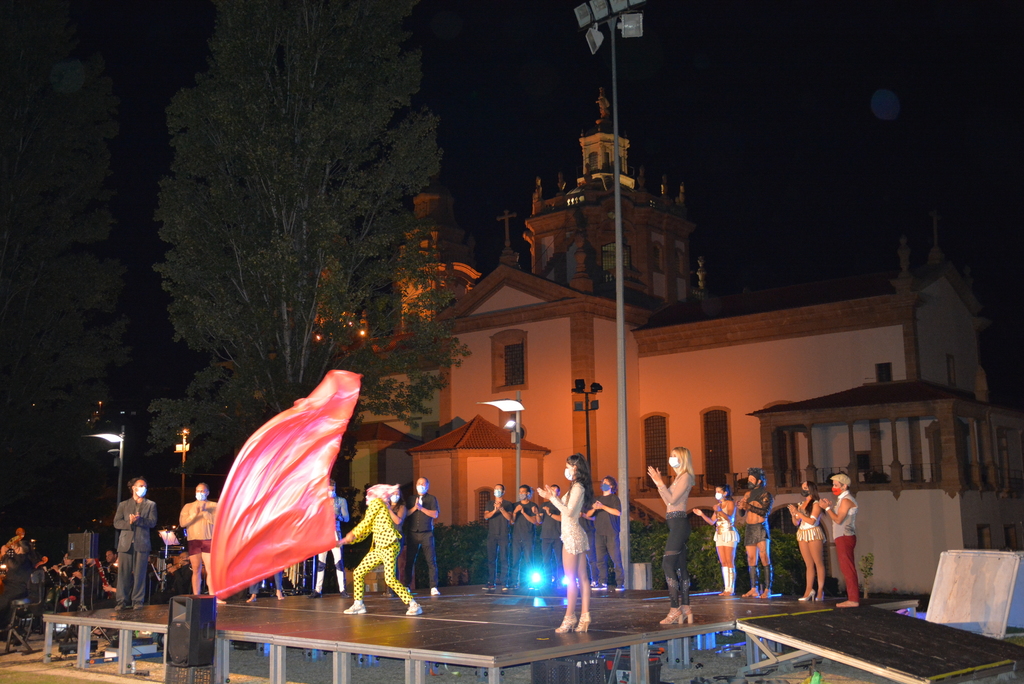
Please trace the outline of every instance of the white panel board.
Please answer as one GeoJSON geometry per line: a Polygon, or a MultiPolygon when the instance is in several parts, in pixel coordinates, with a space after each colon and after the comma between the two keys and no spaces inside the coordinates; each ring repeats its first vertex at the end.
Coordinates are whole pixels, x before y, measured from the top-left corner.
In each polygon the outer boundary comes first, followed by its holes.
{"type": "Polygon", "coordinates": [[[940,557],[927,612],[927,621],[946,625],[1000,639],[1004,638],[1007,625],[1017,626],[1024,622],[1024,583],[1020,576],[1024,569],[1021,553],[979,550],[944,551],[940,557]]]}

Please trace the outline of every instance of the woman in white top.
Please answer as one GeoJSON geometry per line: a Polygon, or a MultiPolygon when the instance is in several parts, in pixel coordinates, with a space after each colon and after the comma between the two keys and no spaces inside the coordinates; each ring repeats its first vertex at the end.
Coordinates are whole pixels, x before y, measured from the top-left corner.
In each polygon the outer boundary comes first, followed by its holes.
{"type": "Polygon", "coordinates": [[[714,541],[721,565],[724,588],[719,596],[733,596],[735,589],[735,557],[739,536],[734,524],[736,511],[731,485],[725,484],[717,487],[715,495],[717,502],[712,510],[714,518],[707,515],[699,508],[694,508],[693,512],[702,518],[710,525],[715,525],[714,541]]]}
{"type": "Polygon", "coordinates": [[[856,544],[856,529],[855,520],[859,505],[849,492],[851,481],[846,474],[841,473],[831,476],[833,482],[832,491],[838,498],[834,508],[827,499],[822,499],[821,506],[833,522],[833,535],[841,571],[845,580],[848,600],[837,604],[837,607],[859,607],[859,583],[854,553],[856,544]]]}
{"type": "Polygon", "coordinates": [[[695,479],[690,451],[683,447],[675,447],[670,454],[669,464],[676,476],[669,487],[665,485],[660,471],[653,467],[648,467],[648,472],[667,508],[666,520],[670,529],[663,558],[663,567],[670,596],[670,612],[661,624],[683,623],[684,619],[690,623],[694,622],[689,602],[689,584],[687,543],[691,530],[687,514],[687,500],[695,479]]]}
{"type": "Polygon", "coordinates": [[[806,570],[806,581],[805,592],[800,601],[815,601],[814,583],[817,576],[818,589],[817,601],[824,600],[824,552],[825,535],[820,523],[820,517],[822,510],[816,482],[806,481],[800,486],[804,499],[799,505],[789,504],[788,508],[794,524],[799,526],[796,536],[806,570]]]}
{"type": "Polygon", "coordinates": [[[591,622],[590,611],[590,583],[587,570],[587,553],[589,546],[587,535],[578,522],[581,511],[588,510],[594,499],[593,487],[589,465],[581,454],[574,454],[567,458],[564,474],[571,484],[569,490],[560,500],[552,488],[543,486],[537,490],[539,495],[548,500],[560,511],[563,568],[567,584],[566,614],[561,625],[554,631],[561,633],[572,631],[586,632],[591,622]],[[577,593],[581,593],[581,615],[577,623],[575,608],[577,593]]]}

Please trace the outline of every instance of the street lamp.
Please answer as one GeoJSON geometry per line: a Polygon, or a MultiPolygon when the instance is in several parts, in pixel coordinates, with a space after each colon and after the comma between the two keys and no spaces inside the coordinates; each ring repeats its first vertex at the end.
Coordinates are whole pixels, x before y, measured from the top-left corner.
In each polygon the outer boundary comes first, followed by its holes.
{"type": "Polygon", "coordinates": [[[584,394],[584,402],[574,402],[574,412],[581,411],[585,413],[586,455],[588,464],[591,465],[590,426],[589,412],[599,409],[599,403],[597,399],[590,401],[590,395],[602,392],[603,388],[598,382],[591,383],[590,390],[587,392],[585,379],[575,379],[572,391],[575,394],[584,394]]]}
{"type": "Polygon", "coordinates": [[[86,436],[104,439],[111,443],[119,443],[117,462],[118,468],[117,499],[117,506],[121,501],[121,489],[123,477],[123,461],[124,449],[125,427],[122,425],[120,434],[104,433],[86,436]]]}
{"type": "Polygon", "coordinates": [[[521,401],[521,391],[516,391],[516,400],[504,399],[477,403],[481,404],[492,405],[501,411],[514,413],[514,423],[511,421],[513,429],[512,436],[512,441],[515,445],[515,466],[516,470],[515,477],[516,478],[515,487],[517,488],[522,484],[521,479],[521,436],[522,432],[521,423],[521,411],[525,410],[521,401]]]}
{"type": "Polygon", "coordinates": [[[175,453],[182,453],[181,492],[181,506],[183,509],[185,502],[185,474],[184,470],[186,462],[186,457],[190,447],[188,440],[190,432],[189,428],[183,427],[178,433],[182,438],[182,442],[175,447],[175,453]]]}
{"type": "MultiPolygon", "coordinates": [[[[613,143],[615,249],[616,340],[617,382],[618,470],[622,508],[628,522],[629,501],[628,482],[628,464],[624,300],[624,277],[621,184],[621,169],[617,88],[617,61],[615,28],[616,24],[622,29],[624,38],[642,37],[642,14],[631,11],[645,4],[647,0],[590,0],[574,9],[579,28],[587,31],[587,40],[592,53],[596,53],[603,41],[600,26],[608,23],[611,43],[613,143]]],[[[629,565],[629,524],[620,525],[620,547],[625,565],[629,565]]],[[[627,574],[627,588],[631,588],[632,580],[627,574]]]]}

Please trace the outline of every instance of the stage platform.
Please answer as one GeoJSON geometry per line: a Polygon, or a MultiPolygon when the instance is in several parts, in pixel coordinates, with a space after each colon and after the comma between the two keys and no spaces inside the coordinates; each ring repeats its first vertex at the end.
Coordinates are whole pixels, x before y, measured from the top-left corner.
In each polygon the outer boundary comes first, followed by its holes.
{"type": "Polygon", "coordinates": [[[803,613],[741,618],[736,626],[748,635],[748,671],[752,672],[810,655],[828,658],[904,684],[925,684],[974,680],[1020,669],[1024,664],[1024,647],[978,634],[892,612],[862,606],[857,608],[817,610],[803,613]],[[773,641],[797,650],[781,655],[768,645],[773,641]],[[758,655],[767,656],[762,662],[758,655]]]}
{"type": "MultiPolygon", "coordinates": [[[[228,669],[231,640],[270,644],[270,676],[272,684],[287,682],[284,666],[286,648],[319,649],[333,654],[333,682],[349,684],[353,659],[345,654],[362,654],[406,660],[406,682],[425,682],[425,663],[444,663],[488,669],[488,681],[497,684],[503,667],[604,650],[628,648],[634,668],[633,683],[648,684],[647,656],[650,643],[667,642],[668,667],[687,667],[691,638],[736,629],[738,619],[802,612],[810,606],[791,597],[775,597],[766,600],[701,594],[692,596],[694,624],[659,625],[669,608],[665,591],[594,592],[591,609],[594,621],[587,633],[555,634],[564,614],[564,596],[551,592],[485,593],[480,586],[445,588],[439,598],[421,593],[416,597],[423,607],[423,615],[408,617],[401,600],[375,595],[366,597],[367,615],[343,615],[351,600],[329,595],[316,601],[300,595],[283,599],[261,598],[255,604],[233,603],[217,606],[217,679],[221,682],[228,669]]],[[[119,670],[126,673],[131,657],[129,647],[131,630],[167,632],[168,606],[160,605],[122,613],[111,611],[45,614],[47,659],[52,648],[53,624],[78,625],[81,644],[95,627],[121,632],[119,670]]],[[[876,603],[887,610],[916,609],[917,601],[876,603]]],[[[88,654],[78,654],[78,667],[86,667],[88,654]]],[[[814,606],[834,605],[838,599],[814,606]]]]}

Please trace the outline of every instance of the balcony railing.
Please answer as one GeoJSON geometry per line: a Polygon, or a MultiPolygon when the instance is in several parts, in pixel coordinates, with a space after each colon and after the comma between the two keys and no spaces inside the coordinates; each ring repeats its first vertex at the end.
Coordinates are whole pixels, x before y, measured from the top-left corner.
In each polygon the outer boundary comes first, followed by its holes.
{"type": "Polygon", "coordinates": [[[921,464],[913,464],[903,465],[902,470],[902,477],[904,482],[913,483],[935,483],[941,481],[940,465],[936,463],[923,463],[921,464]]]}

